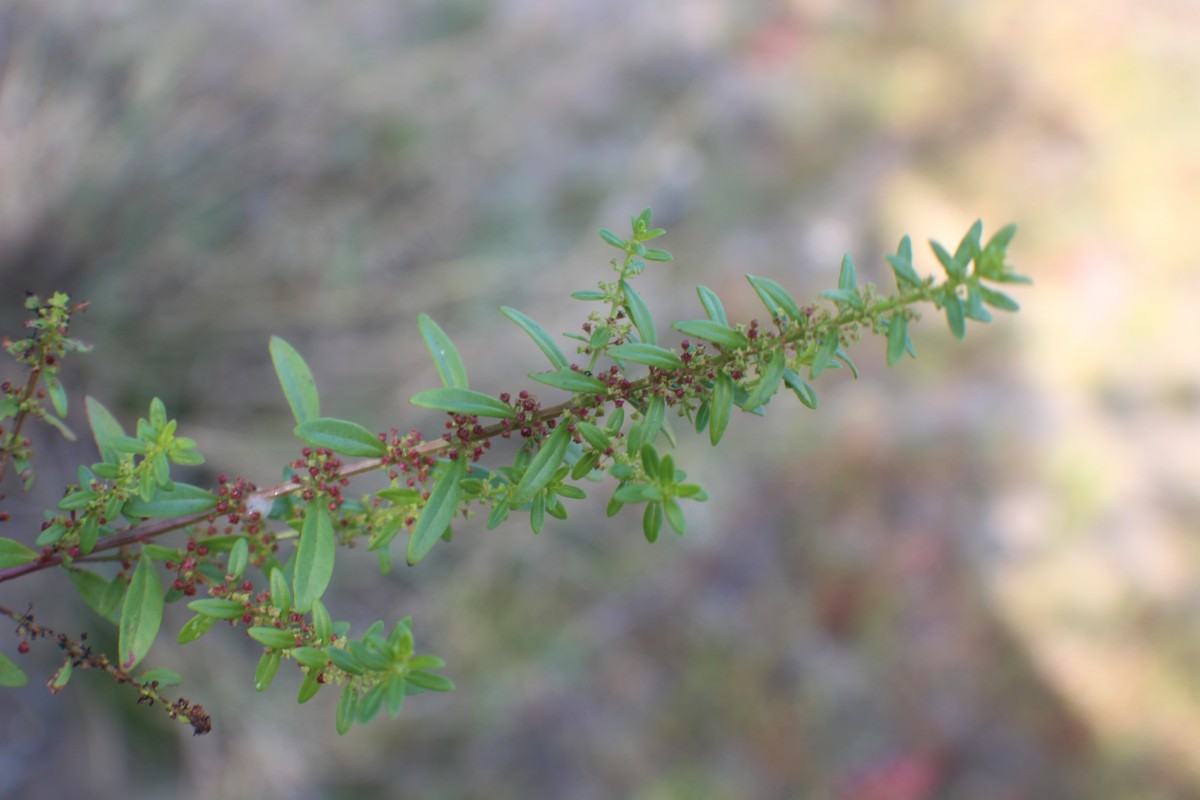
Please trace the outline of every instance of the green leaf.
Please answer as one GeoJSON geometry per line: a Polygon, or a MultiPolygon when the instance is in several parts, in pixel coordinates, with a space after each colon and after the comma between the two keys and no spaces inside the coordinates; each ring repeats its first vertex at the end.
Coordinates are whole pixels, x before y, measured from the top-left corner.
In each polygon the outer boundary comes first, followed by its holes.
{"type": "Polygon", "coordinates": [[[626,312],[636,328],[643,343],[653,345],[657,343],[654,321],[647,305],[641,297],[626,280],[620,280],[620,286],[624,296],[626,312]]]}
{"type": "Polygon", "coordinates": [[[618,249],[622,250],[626,250],[626,242],[614,232],[606,228],[599,228],[599,236],[608,244],[618,249]]]}
{"type": "Polygon", "coordinates": [[[425,557],[450,524],[457,512],[459,500],[462,492],[460,482],[465,477],[468,467],[466,459],[460,458],[448,462],[430,490],[430,496],[417,522],[407,547],[407,563],[411,566],[416,564],[425,557]]]}
{"type": "Polygon", "coordinates": [[[388,713],[394,719],[402,709],[405,695],[405,680],[400,674],[394,674],[388,678],[386,685],[386,698],[388,713]]]}
{"type": "Polygon", "coordinates": [[[576,424],[576,428],[583,438],[590,446],[596,450],[603,451],[610,447],[612,443],[607,433],[602,429],[591,423],[581,421],[576,424]]]}
{"type": "Polygon", "coordinates": [[[278,336],[272,336],[269,342],[269,351],[277,376],[286,399],[298,424],[320,418],[319,397],[313,376],[305,361],[291,345],[278,336]]]}
{"type": "Polygon", "coordinates": [[[294,430],[296,436],[312,446],[324,448],[350,456],[373,457],[383,456],[387,451],[386,445],[374,434],[359,424],[345,420],[330,418],[317,418],[300,423],[294,430]]]}
{"type": "Polygon", "coordinates": [[[215,506],[218,502],[217,497],[202,488],[183,483],[175,483],[173,490],[160,489],[153,493],[152,499],[146,500],[136,497],[127,502],[123,508],[122,513],[129,517],[160,518],[171,518],[201,513],[215,506]]]}
{"type": "Polygon", "coordinates": [[[249,562],[249,553],[247,539],[240,536],[231,549],[228,558],[226,571],[229,576],[236,580],[241,578],[249,562]]]}
{"type": "Polygon", "coordinates": [[[945,312],[950,329],[953,335],[960,341],[964,339],[966,333],[965,326],[965,315],[961,299],[952,291],[948,291],[945,300],[945,312]]]}
{"type": "Polygon", "coordinates": [[[985,286],[981,285],[978,287],[984,301],[989,305],[997,309],[1012,312],[1018,311],[1020,307],[1018,303],[1006,294],[989,288],[985,286]]]}
{"type": "Polygon", "coordinates": [[[160,667],[147,670],[139,675],[137,679],[140,684],[144,686],[157,682],[160,688],[164,688],[178,685],[183,681],[182,677],[179,673],[172,670],[160,667]]]}
{"type": "Polygon", "coordinates": [[[451,388],[464,389],[468,388],[468,379],[465,366],[456,348],[450,339],[432,318],[424,314],[418,314],[418,328],[429,350],[436,368],[446,387],[451,388]]]}
{"type": "Polygon", "coordinates": [[[123,598],[125,584],[123,580],[117,578],[110,581],[93,572],[77,568],[68,568],[68,574],[84,602],[103,618],[118,625],[121,617],[118,608],[123,598]],[[123,591],[109,591],[115,582],[123,591]]]}
{"type": "Polygon", "coordinates": [[[679,535],[683,535],[686,530],[686,520],[682,510],[674,498],[666,498],[663,502],[663,508],[667,521],[675,532],[679,535]]]}
{"type": "Polygon", "coordinates": [[[348,684],[344,687],[338,703],[336,713],[336,728],[339,735],[344,735],[351,727],[356,717],[358,696],[352,684],[348,684]]]}
{"type": "Polygon", "coordinates": [[[889,366],[895,365],[903,356],[907,348],[908,341],[907,326],[907,319],[901,312],[897,312],[892,315],[888,324],[888,335],[887,362],[889,366]]]}
{"type": "Polygon", "coordinates": [[[548,332],[532,319],[514,308],[503,306],[499,309],[503,314],[523,329],[546,356],[557,370],[565,368],[569,365],[568,360],[548,332]]]}
{"type": "Polygon", "coordinates": [[[786,356],[782,350],[777,350],[773,354],[765,367],[760,367],[763,371],[757,385],[751,390],[748,398],[742,405],[747,408],[754,408],[765,404],[777,391],[781,381],[786,364],[786,356]]]}
{"type": "Polygon", "coordinates": [[[597,290],[579,290],[570,295],[572,298],[584,301],[598,301],[603,300],[607,297],[604,292],[597,290]]]}
{"type": "Polygon", "coordinates": [[[930,240],[930,246],[938,260],[949,277],[954,278],[962,278],[965,270],[965,264],[961,263],[944,248],[940,243],[930,240]]]}
{"type": "Polygon", "coordinates": [[[333,631],[333,624],[328,611],[320,600],[314,600],[311,613],[313,633],[317,641],[323,644],[327,644],[331,639],[333,631]]]}
{"type": "Polygon", "coordinates": [[[374,718],[382,708],[387,688],[386,684],[380,683],[362,695],[358,704],[356,719],[359,724],[366,724],[374,718]]]}
{"type": "Polygon", "coordinates": [[[838,303],[843,303],[857,309],[864,308],[864,301],[857,290],[841,289],[820,292],[820,296],[834,301],[838,303]]]}
{"type": "Polygon", "coordinates": [[[802,380],[798,374],[791,370],[785,370],[783,376],[784,381],[793,391],[802,404],[811,409],[816,410],[818,406],[817,398],[813,389],[809,384],[802,380]]]}
{"type": "Polygon", "coordinates": [[[518,507],[532,500],[537,493],[550,483],[563,460],[571,437],[566,425],[561,423],[545,440],[525,471],[510,500],[511,506],[518,507]]]}
{"type": "Polygon", "coordinates": [[[156,433],[163,431],[168,421],[165,405],[159,397],[153,397],[149,407],[149,422],[152,428],[156,433]]]}
{"type": "Polygon", "coordinates": [[[164,600],[162,586],[152,561],[144,552],[139,559],[123,602],[119,627],[119,665],[122,670],[129,671],[143,659],[157,636],[161,623],[164,600]]]}
{"type": "Polygon", "coordinates": [[[682,333],[702,339],[727,348],[736,349],[742,349],[749,346],[750,341],[745,334],[730,327],[726,324],[710,320],[685,320],[673,324],[672,327],[682,333]]]}
{"type": "Polygon", "coordinates": [[[631,504],[650,501],[657,501],[663,499],[663,493],[659,487],[647,484],[625,484],[618,487],[614,492],[612,498],[624,504],[631,504]]]}
{"type": "Polygon", "coordinates": [[[185,644],[194,641],[204,635],[216,622],[217,618],[201,614],[197,614],[182,626],[177,638],[178,643],[185,644]]]}
{"type": "Polygon", "coordinates": [[[28,681],[28,677],[18,666],[2,653],[0,653],[0,687],[16,688],[26,685],[28,681]]]}
{"type": "Polygon", "coordinates": [[[111,446],[111,440],[116,437],[125,435],[122,427],[112,414],[97,400],[90,396],[85,396],[85,408],[90,427],[103,461],[110,463],[118,463],[120,453],[111,446]]]}
{"type": "Polygon", "coordinates": [[[270,685],[278,671],[282,658],[278,651],[272,650],[263,653],[256,669],[254,679],[255,690],[259,692],[263,691],[270,685]]]}
{"type": "Polygon", "coordinates": [[[307,504],[297,550],[294,557],[293,594],[294,609],[303,614],[309,612],[313,602],[322,596],[331,578],[334,568],[336,545],[333,528],[333,523],[328,510],[319,500],[314,499],[307,504]]]}
{"type": "Polygon", "coordinates": [[[455,687],[451,680],[441,675],[424,670],[411,670],[406,676],[409,683],[426,690],[443,692],[452,691],[455,687]]]}
{"type": "Polygon", "coordinates": [[[269,579],[270,601],[271,607],[275,609],[281,618],[285,618],[293,608],[293,599],[284,570],[280,568],[270,570],[269,579]]]}
{"type": "Polygon", "coordinates": [[[797,321],[804,319],[804,315],[789,292],[780,284],[768,278],[749,275],[745,276],[773,317],[781,317],[780,311],[784,312],[790,318],[797,321]]]}
{"type": "Polygon", "coordinates": [[[240,601],[216,598],[207,598],[189,602],[186,607],[198,614],[217,619],[240,619],[247,611],[244,603],[240,601]]]}
{"type": "Polygon", "coordinates": [[[661,502],[650,502],[647,506],[643,514],[643,529],[644,535],[648,542],[652,543],[656,541],[662,525],[663,517],[663,507],[661,502]]]}
{"type": "Polygon", "coordinates": [[[734,396],[734,381],[726,372],[720,372],[717,376],[713,389],[709,427],[710,440],[713,446],[717,445],[723,435],[730,419],[734,396]]]}
{"type": "Polygon", "coordinates": [[[0,537],[0,569],[24,565],[38,559],[39,554],[21,543],[11,539],[0,537]]]}
{"type": "Polygon", "coordinates": [[[309,646],[295,647],[290,652],[291,656],[300,664],[311,669],[323,669],[329,660],[328,656],[323,649],[309,646]]]}
{"type": "Polygon", "coordinates": [[[339,669],[349,674],[359,676],[364,675],[366,671],[366,667],[356,656],[344,649],[340,649],[332,646],[326,648],[325,652],[331,662],[339,669]]]}
{"type": "Polygon", "coordinates": [[[409,402],[416,406],[459,414],[500,418],[514,418],[517,412],[499,399],[477,391],[459,388],[442,388],[421,391],[411,397],[409,402]]]}
{"type": "Polygon", "coordinates": [[[567,369],[563,369],[556,372],[529,373],[529,377],[538,382],[575,393],[589,393],[606,392],[609,386],[597,378],[567,369]]]}
{"type": "Polygon", "coordinates": [[[608,355],[614,358],[631,361],[665,369],[678,369],[684,366],[678,355],[668,349],[652,344],[639,342],[611,346],[607,350],[608,355]]]}
{"type": "Polygon", "coordinates": [[[839,346],[837,330],[826,331],[825,336],[814,355],[810,368],[810,379],[816,379],[830,363],[839,346]]]}
{"type": "Polygon", "coordinates": [[[87,507],[97,496],[94,491],[77,489],[61,499],[57,506],[58,509],[71,511],[80,510],[87,507]]]}
{"type": "Polygon", "coordinates": [[[265,646],[273,649],[282,650],[294,648],[296,636],[294,631],[284,630],[266,626],[253,626],[246,631],[249,636],[265,646]]]}
{"type": "Polygon", "coordinates": [[[653,445],[663,427],[665,415],[665,399],[660,395],[654,395],[649,401],[643,417],[639,448],[648,445],[653,445]]]}
{"type": "Polygon", "coordinates": [[[47,390],[56,413],[61,417],[65,417],[68,412],[68,399],[64,388],[61,382],[56,378],[47,376],[45,380],[47,390]]]}
{"type": "Polygon", "coordinates": [[[697,292],[701,302],[710,320],[724,325],[728,326],[728,321],[725,310],[721,301],[716,293],[710,289],[702,285],[697,287],[697,292]]]}
{"type": "Polygon", "coordinates": [[[840,270],[838,286],[839,289],[853,291],[857,289],[857,285],[856,268],[851,257],[848,253],[844,255],[840,270]]]}
{"type": "Polygon", "coordinates": [[[668,262],[673,260],[672,254],[665,250],[651,248],[647,248],[642,256],[646,261],[663,262],[668,262]]]}

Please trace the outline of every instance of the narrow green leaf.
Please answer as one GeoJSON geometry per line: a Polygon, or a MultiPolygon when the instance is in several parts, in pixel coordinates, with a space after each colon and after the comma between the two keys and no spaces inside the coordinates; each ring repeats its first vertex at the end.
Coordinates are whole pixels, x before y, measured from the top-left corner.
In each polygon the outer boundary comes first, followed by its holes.
{"type": "MultiPolygon", "coordinates": [[[[592,423],[584,422],[577,422],[575,427],[584,440],[593,448],[600,451],[603,451],[612,445],[611,441],[607,433],[602,429],[592,423]]],[[[36,553],[32,555],[36,558],[36,553]]]]}
{"type": "Polygon", "coordinates": [[[662,525],[663,517],[663,507],[661,502],[650,502],[647,506],[643,514],[643,529],[644,535],[648,542],[653,543],[657,540],[662,525]]]}
{"type": "Polygon", "coordinates": [[[74,665],[72,658],[68,657],[56,671],[52,674],[51,678],[47,681],[47,685],[51,694],[55,694],[62,690],[68,683],[73,673],[74,665]]]}
{"type": "Polygon", "coordinates": [[[162,586],[152,561],[147,555],[143,553],[134,572],[123,602],[119,628],[119,667],[128,672],[143,659],[156,638],[161,623],[164,600],[162,586]]]}
{"type": "Polygon", "coordinates": [[[331,578],[334,568],[336,545],[332,520],[326,507],[318,500],[314,499],[307,504],[297,550],[294,557],[293,596],[294,609],[303,614],[309,611],[314,601],[322,596],[331,578]]]}
{"type": "Polygon", "coordinates": [[[216,622],[217,618],[201,614],[197,614],[182,626],[177,638],[178,643],[185,644],[194,641],[204,635],[216,622]]]}
{"type": "Polygon", "coordinates": [[[730,327],[726,324],[710,320],[685,320],[673,324],[672,327],[682,333],[702,339],[727,348],[736,349],[742,349],[749,346],[750,341],[745,334],[730,327]]]}
{"type": "MultiPolygon", "coordinates": [[[[903,289],[907,286],[915,287],[920,285],[921,280],[909,261],[895,255],[887,255],[885,258],[892,268],[895,275],[898,288],[903,289]]],[[[908,242],[907,235],[903,241],[908,242]]]]}
{"type": "Polygon", "coordinates": [[[857,289],[857,283],[856,268],[851,257],[848,253],[844,255],[840,270],[838,288],[840,289],[853,291],[857,289]]]}
{"type": "Polygon", "coordinates": [[[672,254],[665,250],[651,248],[647,248],[642,256],[646,261],[663,262],[669,262],[673,260],[672,254]]]}
{"type": "Polygon", "coordinates": [[[514,418],[517,412],[499,399],[474,390],[457,388],[442,388],[421,391],[411,397],[409,402],[416,406],[459,414],[499,418],[514,418]]]}
{"type": "Polygon", "coordinates": [[[334,632],[333,625],[329,612],[320,600],[314,600],[312,605],[311,616],[314,636],[319,643],[326,644],[331,641],[332,633],[334,632]]]}
{"type": "Polygon", "coordinates": [[[119,624],[120,618],[119,606],[123,599],[124,592],[109,591],[115,581],[123,588],[127,585],[120,579],[108,580],[93,572],[77,568],[68,568],[68,574],[84,602],[101,616],[114,624],[119,624]]]}
{"type": "Polygon", "coordinates": [[[218,619],[240,619],[247,611],[245,604],[239,601],[216,598],[206,598],[201,600],[191,601],[186,605],[189,609],[199,614],[218,619]]]}
{"type": "Polygon", "coordinates": [[[271,607],[276,610],[281,618],[285,618],[293,608],[293,599],[284,570],[280,568],[270,570],[269,580],[271,607]]]}
{"type": "Polygon", "coordinates": [[[535,535],[540,533],[544,526],[544,522],[546,511],[546,494],[540,492],[535,494],[530,502],[530,526],[532,531],[535,535]]]}
{"type": "Polygon", "coordinates": [[[661,500],[663,496],[662,490],[655,486],[647,484],[623,484],[614,491],[613,498],[623,504],[630,504],[661,500]]]}
{"type": "Polygon", "coordinates": [[[323,649],[309,646],[291,648],[290,654],[298,663],[311,669],[323,669],[329,660],[328,656],[323,649]]]}
{"type": "Polygon", "coordinates": [[[272,336],[269,343],[269,351],[277,376],[286,399],[298,424],[320,417],[319,396],[311,370],[300,355],[288,342],[277,336],[272,336]]]}
{"type": "Polygon", "coordinates": [[[955,338],[963,340],[966,334],[965,323],[965,316],[962,302],[956,293],[949,291],[945,300],[945,312],[950,329],[955,338]]]}
{"type": "Polygon", "coordinates": [[[529,373],[529,377],[536,381],[561,389],[575,393],[602,393],[607,391],[608,386],[600,379],[567,369],[564,369],[556,372],[529,373]]]}
{"type": "Polygon", "coordinates": [[[351,421],[332,418],[317,418],[300,423],[294,430],[296,436],[312,446],[325,448],[346,455],[364,457],[376,457],[384,455],[388,449],[379,438],[364,427],[351,421]]]}
{"type": "Polygon", "coordinates": [[[247,540],[243,537],[239,537],[231,549],[228,557],[226,571],[227,575],[236,580],[241,578],[249,562],[249,552],[247,540]]]}
{"type": "Polygon", "coordinates": [[[1012,312],[1018,311],[1020,307],[1017,302],[1007,295],[999,291],[980,285],[979,290],[984,301],[989,305],[997,309],[1012,312]]]}
{"type": "Polygon", "coordinates": [[[255,690],[259,692],[263,691],[270,685],[278,671],[281,661],[281,654],[277,651],[272,650],[263,653],[256,669],[254,679],[255,690]]]}
{"type": "Polygon", "coordinates": [[[777,350],[773,354],[765,367],[761,367],[763,371],[758,383],[750,392],[749,397],[744,403],[744,407],[752,408],[764,405],[777,391],[781,381],[786,364],[786,356],[782,350],[777,350]]]}
{"type": "Polygon", "coordinates": [[[654,395],[648,402],[642,423],[639,447],[644,447],[648,445],[653,445],[663,427],[665,416],[665,399],[660,395],[654,395]]]}
{"type": "Polygon", "coordinates": [[[0,653],[0,687],[13,688],[20,687],[26,685],[28,681],[27,675],[12,661],[2,653],[0,653]]]}
{"type": "Polygon", "coordinates": [[[374,718],[382,708],[387,687],[385,683],[379,683],[360,697],[357,709],[356,719],[359,724],[366,724],[374,718]]]}
{"type": "Polygon", "coordinates": [[[405,695],[405,682],[403,677],[398,674],[393,674],[388,680],[386,684],[387,697],[386,698],[388,714],[394,719],[402,709],[405,695]]]}
{"type": "Polygon", "coordinates": [[[160,667],[147,670],[139,675],[137,679],[140,684],[144,686],[157,682],[159,688],[164,688],[178,685],[183,681],[182,677],[179,673],[169,669],[160,667]]]}
{"type": "Polygon", "coordinates": [[[857,290],[841,289],[823,291],[820,293],[820,297],[826,298],[834,301],[838,303],[843,303],[857,309],[864,308],[864,301],[857,290]]]}
{"type": "Polygon", "coordinates": [[[595,301],[604,300],[606,296],[604,292],[597,290],[579,290],[571,294],[572,298],[584,301],[595,301]]]}
{"type": "Polygon", "coordinates": [[[810,379],[816,379],[829,365],[839,346],[838,335],[836,330],[826,332],[825,336],[814,355],[810,368],[810,379]]]}
{"type": "Polygon", "coordinates": [[[460,482],[466,475],[468,464],[464,458],[447,462],[430,491],[430,497],[418,519],[407,548],[407,562],[411,567],[425,557],[450,524],[457,512],[459,500],[462,492],[460,482]]]}
{"type": "Polygon", "coordinates": [[[620,286],[624,296],[626,312],[636,328],[643,343],[653,345],[657,342],[655,326],[650,310],[642,298],[626,280],[620,280],[620,286]]]}
{"type": "Polygon", "coordinates": [[[127,502],[121,512],[128,517],[165,518],[179,517],[199,513],[214,507],[217,503],[217,497],[202,488],[183,483],[175,483],[173,489],[152,491],[152,499],[148,500],[136,497],[127,502]]]}
{"type": "Polygon", "coordinates": [[[612,346],[607,349],[607,353],[614,358],[631,361],[665,369],[678,369],[684,366],[678,355],[668,349],[652,344],[636,342],[612,346]]]}
{"type": "Polygon", "coordinates": [[[510,501],[511,505],[518,507],[532,500],[553,478],[563,460],[571,437],[566,425],[561,424],[543,441],[539,450],[533,458],[514,491],[510,501]]]}
{"type": "Polygon", "coordinates": [[[120,436],[124,436],[124,432],[118,421],[113,416],[100,402],[91,396],[85,396],[85,408],[90,427],[103,461],[110,463],[118,463],[120,453],[111,446],[111,439],[120,436]]]}
{"type": "Polygon", "coordinates": [[[663,508],[667,521],[675,532],[679,535],[683,535],[686,530],[686,520],[682,511],[676,500],[672,498],[666,498],[663,502],[663,508]]]}
{"type": "Polygon", "coordinates": [[[958,262],[939,242],[930,240],[930,246],[938,260],[949,277],[954,278],[962,277],[963,273],[963,265],[958,262]]]}
{"type": "Polygon", "coordinates": [[[60,381],[56,378],[48,376],[45,381],[47,390],[56,413],[61,417],[65,417],[68,412],[68,399],[64,388],[60,381]]]}
{"type": "Polygon", "coordinates": [[[500,309],[503,314],[523,329],[546,356],[557,370],[565,368],[569,365],[568,360],[548,332],[532,319],[514,308],[503,305],[500,309]]]}
{"type": "Polygon", "coordinates": [[[726,372],[720,372],[717,376],[713,389],[709,427],[710,440],[713,446],[717,445],[724,433],[730,419],[734,396],[734,381],[726,372]]]}
{"type": "Polygon", "coordinates": [[[249,636],[265,646],[279,650],[295,648],[295,632],[267,626],[253,626],[246,631],[249,636]]]}
{"type": "Polygon", "coordinates": [[[309,670],[306,674],[299,689],[297,699],[298,704],[303,705],[314,697],[320,690],[323,685],[318,679],[320,673],[316,670],[309,670]]]}
{"type": "Polygon", "coordinates": [[[358,697],[353,685],[348,684],[344,687],[338,703],[336,713],[336,730],[339,735],[343,735],[349,731],[356,717],[358,697]]]}
{"type": "Polygon", "coordinates": [[[466,369],[458,351],[450,339],[432,318],[424,314],[418,314],[418,328],[429,350],[436,368],[446,387],[451,388],[464,389],[468,388],[468,379],[466,369]]]}
{"type": "Polygon", "coordinates": [[[450,679],[438,674],[424,670],[412,670],[407,675],[408,682],[423,689],[442,692],[451,691],[455,688],[453,683],[450,679]]]}
{"type": "Polygon", "coordinates": [[[626,246],[626,242],[614,232],[606,228],[600,228],[599,233],[600,237],[608,244],[618,249],[625,250],[626,246]]]}
{"type": "Polygon", "coordinates": [[[748,280],[774,318],[782,316],[781,311],[793,320],[800,321],[805,317],[789,292],[780,284],[768,278],[750,275],[746,275],[748,280]]]}
{"type": "Polygon", "coordinates": [[[816,411],[818,404],[817,398],[813,389],[809,384],[803,381],[797,373],[791,370],[785,370],[783,376],[784,381],[794,392],[802,404],[816,411]]]}
{"type": "Polygon", "coordinates": [[[39,554],[21,543],[11,539],[0,537],[0,569],[24,565],[37,560],[39,554]]]}
{"type": "Polygon", "coordinates": [[[701,285],[697,287],[697,292],[701,302],[710,320],[724,325],[728,326],[728,321],[725,310],[721,301],[718,296],[713,290],[701,285]]]}
{"type": "Polygon", "coordinates": [[[898,312],[892,315],[888,324],[888,335],[887,362],[889,366],[894,366],[903,356],[906,350],[908,336],[907,331],[907,319],[902,313],[898,312]]]}

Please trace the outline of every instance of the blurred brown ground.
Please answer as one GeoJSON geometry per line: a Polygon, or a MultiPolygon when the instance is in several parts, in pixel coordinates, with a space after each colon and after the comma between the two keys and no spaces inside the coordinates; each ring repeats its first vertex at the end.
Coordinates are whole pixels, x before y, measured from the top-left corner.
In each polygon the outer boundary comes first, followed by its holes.
{"type": "MultiPolygon", "coordinates": [[[[555,332],[575,329],[581,314],[565,296],[606,276],[608,253],[593,231],[652,204],[676,259],[639,279],[660,322],[699,315],[693,285],[716,288],[739,320],[760,314],[742,273],[771,275],[807,298],[832,285],[844,251],[879,285],[890,281],[880,256],[905,232],[951,243],[979,215],[988,231],[1018,221],[1013,261],[1038,284],[1018,293],[1024,309],[955,343],[934,316],[918,327],[918,360],[887,371],[880,341],[859,345],[860,380],[822,378],[816,414],[782,397],[767,419],[737,418],[719,452],[684,434],[678,459],[713,495],[689,510],[690,534],[646,545],[631,514],[608,521],[593,503],[533,539],[516,519],[493,533],[467,528],[418,568],[381,577],[365,554],[344,553],[330,608],[359,625],[412,613],[419,642],[448,659],[458,692],[413,699],[400,719],[334,736],[332,696],[296,708],[294,674],[252,697],[253,648],[237,636],[210,634],[200,650],[158,643],[149,660],[186,673],[185,693],[215,714],[216,731],[195,741],[88,673],[55,698],[36,685],[0,695],[0,797],[589,798],[1188,798],[1200,795],[1200,706],[1196,684],[1200,501],[1200,278],[1191,227],[1200,203],[1200,7],[1185,2],[1069,4],[684,0],[673,2],[194,2],[10,0],[0,5],[0,322],[12,334],[24,289],[93,300],[77,330],[97,351],[70,364],[65,381],[132,421],[157,393],[210,457],[209,467],[269,483],[295,448],[265,348],[271,333],[288,338],[313,364],[327,412],[380,428],[437,424],[406,401],[437,380],[414,328],[417,312],[432,313],[457,342],[480,390],[518,389],[542,357],[495,309],[515,305],[555,332]]],[[[45,438],[37,491],[16,503],[5,535],[20,537],[92,452],[45,438]]],[[[57,576],[0,589],[0,602],[35,601],[44,620],[66,630],[103,628],[57,576]]],[[[21,663],[53,668],[44,648],[21,663]]]]}

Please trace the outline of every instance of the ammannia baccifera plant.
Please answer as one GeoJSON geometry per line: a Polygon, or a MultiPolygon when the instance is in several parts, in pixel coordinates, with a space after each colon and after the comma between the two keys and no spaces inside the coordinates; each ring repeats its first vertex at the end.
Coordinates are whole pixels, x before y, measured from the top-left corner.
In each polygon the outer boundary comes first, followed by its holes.
{"type": "MultiPolygon", "coordinates": [[[[640,510],[642,534],[653,543],[665,526],[682,535],[687,527],[682,502],[707,499],[670,453],[680,419],[718,446],[735,409],[759,415],[785,389],[811,410],[818,404],[810,382],[832,368],[856,369],[846,350],[865,331],[885,337],[889,366],[914,353],[908,327],[922,303],[941,309],[955,338],[963,339],[967,320],[990,321],[989,308],[1015,312],[1018,304],[995,285],[1029,282],[1008,265],[1005,254],[1016,227],[1009,225],[983,243],[981,223],[972,226],[953,253],[932,242],[944,278],[923,277],[915,270],[908,236],[888,259],[897,287],[891,294],[860,283],[851,257],[843,259],[837,288],[822,293],[818,304],[800,305],[781,284],[761,276],[746,276],[766,311],[764,321],[732,322],[714,291],[697,287],[704,316],[670,325],[684,339],[668,347],[633,281],[650,263],[672,260],[670,253],[646,245],[664,234],[647,209],[632,218],[627,237],[602,228],[601,239],[617,250],[611,278],[571,296],[592,309],[575,333],[570,355],[535,320],[508,306],[500,311],[529,335],[551,367],[527,376],[540,386],[492,396],[470,388],[466,366],[450,338],[432,318],[419,314],[416,324],[444,385],[414,394],[412,404],[446,413],[445,428],[437,436],[400,428],[377,434],[352,421],[323,417],[314,378],[300,354],[279,337],[268,348],[303,447],[280,485],[261,488],[243,477],[220,476],[212,489],[172,480],[171,466],[201,464],[195,441],[182,435],[157,398],[131,433],[94,397],[83,400],[100,461],[83,467],[36,533],[0,540],[0,584],[54,568],[103,619],[118,627],[118,652],[109,655],[37,623],[31,609],[0,608],[15,624],[18,654],[40,639],[54,641],[66,656],[47,683],[57,693],[78,668],[100,669],[201,734],[213,724],[202,706],[181,698],[169,702],[160,692],[182,680],[174,670],[139,669],[159,634],[166,605],[182,602],[191,614],[176,633],[179,643],[196,642],[215,628],[236,628],[262,650],[253,685],[265,690],[286,661],[304,674],[298,699],[303,704],[324,688],[338,687],[337,731],[401,710],[408,695],[453,689],[439,657],[416,651],[410,618],[352,633],[347,623],[334,620],[322,600],[341,547],[364,543],[386,574],[403,531],[407,564],[416,566],[459,520],[485,511],[488,530],[521,511],[535,534],[587,494],[583,486],[612,487],[606,504],[609,517],[632,505],[640,510]],[[390,485],[365,497],[350,498],[346,488],[353,475],[384,472],[390,485]],[[491,441],[499,437],[520,443],[511,464],[486,467],[491,441]],[[538,395],[550,389],[567,397],[548,405],[538,395]]],[[[69,402],[58,373],[64,355],[88,349],[68,335],[71,317],[85,306],[57,293],[47,300],[28,297],[27,337],[4,344],[29,374],[23,382],[4,384],[0,398],[0,478],[9,472],[27,488],[33,479],[27,423],[36,418],[73,437],[63,421],[69,402]]],[[[0,651],[0,686],[21,686],[28,678],[13,659],[0,651]]]]}

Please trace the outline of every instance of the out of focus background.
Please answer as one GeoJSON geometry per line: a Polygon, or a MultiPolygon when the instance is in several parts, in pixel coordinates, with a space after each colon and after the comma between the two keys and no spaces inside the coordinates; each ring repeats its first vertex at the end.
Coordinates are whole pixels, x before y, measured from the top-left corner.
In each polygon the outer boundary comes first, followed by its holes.
{"type": "MultiPolygon", "coordinates": [[[[851,2],[358,0],[342,3],[117,0],[0,2],[0,329],[15,334],[24,291],[64,290],[93,304],[76,329],[97,351],[67,364],[75,429],[85,390],[131,424],[157,394],[210,458],[201,483],[226,470],[268,485],[297,448],[266,350],[270,334],[285,336],[313,365],[327,413],[382,428],[438,425],[406,398],[438,381],[414,327],[417,312],[431,313],[456,341],[480,390],[519,390],[543,357],[495,308],[515,305],[554,332],[575,330],[587,309],[565,297],[606,277],[611,252],[594,233],[651,204],[676,261],[651,267],[639,283],[659,321],[700,316],[693,285],[714,287],[738,320],[762,314],[743,273],[770,275],[807,299],[834,285],[842,253],[852,253],[864,278],[891,285],[881,254],[911,232],[925,272],[935,269],[926,238],[953,245],[974,219],[1020,225],[1011,260],[1037,284],[1013,292],[1024,308],[954,342],[936,315],[915,328],[918,359],[888,371],[879,340],[854,351],[863,377],[822,376],[817,413],[781,396],[766,419],[735,418],[720,451],[684,434],[677,458],[712,498],[688,508],[690,533],[646,544],[637,513],[605,519],[602,495],[534,538],[518,517],[494,532],[468,525],[417,568],[382,577],[364,552],[343,552],[329,607],[359,626],[412,613],[419,645],[446,657],[457,692],[412,698],[400,718],[335,736],[332,693],[296,707],[297,675],[284,671],[263,697],[251,689],[257,647],[217,629],[199,645],[156,644],[148,661],[185,673],[184,693],[215,715],[214,733],[197,739],[94,674],[79,674],[58,698],[37,684],[0,695],[0,797],[297,798],[847,798],[851,800],[1200,797],[1200,789],[1200,280],[1193,228],[1200,209],[1200,7],[1190,3],[851,2]]],[[[11,494],[5,536],[25,537],[92,449],[44,435],[35,493],[11,494]]],[[[0,587],[0,603],[33,601],[43,623],[112,638],[61,577],[50,573],[0,587]]],[[[43,645],[20,662],[33,675],[49,674],[55,651],[43,645]]],[[[171,606],[164,627],[176,631],[187,611],[171,606]]]]}

